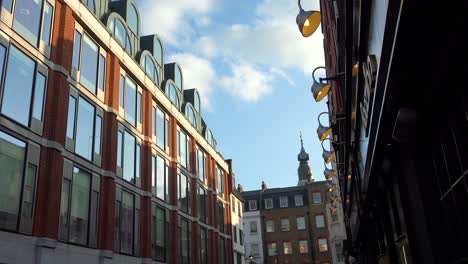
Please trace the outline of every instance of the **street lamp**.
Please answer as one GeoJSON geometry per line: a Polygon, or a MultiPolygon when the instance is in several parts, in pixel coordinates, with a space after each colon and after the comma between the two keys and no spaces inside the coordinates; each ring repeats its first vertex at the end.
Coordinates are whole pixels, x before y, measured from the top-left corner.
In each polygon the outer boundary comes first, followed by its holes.
{"type": "Polygon", "coordinates": [[[321,76],[318,81],[316,80],[315,76],[315,72],[319,69],[326,69],[325,67],[321,66],[316,68],[313,70],[312,75],[314,82],[311,88],[311,91],[316,102],[320,101],[327,95],[331,88],[330,84],[322,82],[324,81],[333,80],[337,80],[341,79],[344,75],[344,73],[339,73],[333,76],[322,78],[321,76]]]}
{"type": "Polygon", "coordinates": [[[308,11],[306,11],[302,8],[300,0],[298,0],[299,13],[298,14],[296,18],[296,22],[298,26],[299,30],[303,36],[304,37],[308,37],[312,35],[317,29],[321,21],[321,16],[319,11],[312,10],[308,11]]]}

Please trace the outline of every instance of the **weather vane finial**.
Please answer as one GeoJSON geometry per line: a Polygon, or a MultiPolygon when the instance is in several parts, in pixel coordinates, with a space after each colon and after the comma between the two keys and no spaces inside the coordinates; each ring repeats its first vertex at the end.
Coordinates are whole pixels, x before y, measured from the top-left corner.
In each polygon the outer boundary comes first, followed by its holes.
{"type": "Polygon", "coordinates": [[[300,130],[300,138],[301,144],[301,148],[303,148],[303,143],[302,134],[302,130],[300,130]]]}

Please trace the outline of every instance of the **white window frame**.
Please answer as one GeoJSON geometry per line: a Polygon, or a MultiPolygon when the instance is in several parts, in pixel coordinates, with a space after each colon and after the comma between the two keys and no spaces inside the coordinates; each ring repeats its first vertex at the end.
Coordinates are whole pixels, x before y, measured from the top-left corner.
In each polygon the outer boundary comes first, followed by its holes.
{"type": "Polygon", "coordinates": [[[273,199],[271,198],[266,198],[264,199],[265,205],[265,209],[272,209],[273,207],[273,199]]]}
{"type": "Polygon", "coordinates": [[[296,222],[297,230],[305,230],[306,228],[305,217],[303,216],[297,216],[296,218],[296,222]],[[299,227],[299,223],[298,219],[302,219],[301,218],[303,219],[303,228],[301,228],[299,227]]]}
{"type": "Polygon", "coordinates": [[[304,205],[303,196],[304,195],[295,195],[294,199],[295,201],[295,205],[298,206],[302,206],[304,205]]]}
{"type": "Polygon", "coordinates": [[[291,230],[289,218],[281,218],[281,231],[284,232],[289,232],[291,230]],[[286,221],[284,222],[285,224],[287,220],[287,228],[287,229],[285,228],[286,226],[283,225],[283,221],[286,221]]]}
{"type": "Polygon", "coordinates": [[[286,196],[280,196],[280,207],[283,208],[287,208],[288,206],[288,197],[286,196]]]}
{"type": "Polygon", "coordinates": [[[255,200],[250,200],[248,201],[249,205],[249,211],[253,211],[258,210],[257,203],[257,201],[255,200]]]}

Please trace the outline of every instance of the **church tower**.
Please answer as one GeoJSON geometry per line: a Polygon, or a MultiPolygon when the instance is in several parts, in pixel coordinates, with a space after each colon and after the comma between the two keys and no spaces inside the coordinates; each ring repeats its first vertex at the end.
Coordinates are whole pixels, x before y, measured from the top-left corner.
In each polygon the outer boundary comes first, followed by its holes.
{"type": "Polygon", "coordinates": [[[300,134],[301,150],[298,156],[299,165],[298,170],[298,186],[302,186],[307,184],[308,183],[313,181],[311,169],[308,162],[309,160],[309,155],[305,150],[303,146],[302,133],[302,131],[300,134]]]}

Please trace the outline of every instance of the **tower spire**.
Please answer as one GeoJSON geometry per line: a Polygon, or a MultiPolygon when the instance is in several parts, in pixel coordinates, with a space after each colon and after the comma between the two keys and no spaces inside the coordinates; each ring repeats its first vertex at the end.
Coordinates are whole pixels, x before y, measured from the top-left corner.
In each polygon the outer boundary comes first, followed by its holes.
{"type": "Polygon", "coordinates": [[[307,183],[312,181],[312,175],[310,167],[308,162],[309,160],[309,155],[305,150],[303,144],[302,129],[300,132],[300,137],[301,149],[299,154],[298,155],[299,166],[298,169],[298,185],[304,185],[307,183]]]}

